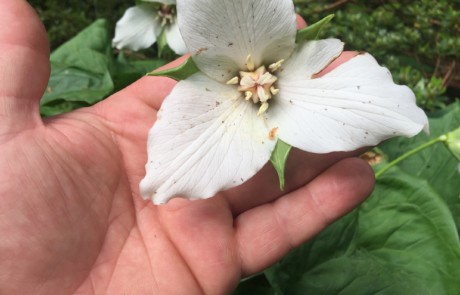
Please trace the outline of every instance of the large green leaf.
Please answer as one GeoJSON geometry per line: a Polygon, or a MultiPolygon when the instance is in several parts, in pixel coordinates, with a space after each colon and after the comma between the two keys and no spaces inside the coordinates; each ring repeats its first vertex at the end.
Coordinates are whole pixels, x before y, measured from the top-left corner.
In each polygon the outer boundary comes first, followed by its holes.
{"type": "MultiPolygon", "coordinates": [[[[460,232],[460,175],[457,169],[457,161],[443,144],[438,144],[415,155],[400,163],[399,167],[411,174],[427,180],[432,187],[445,199],[456,221],[457,227],[460,232]]],[[[430,136],[421,134],[411,139],[399,138],[390,141],[381,146],[381,150],[383,151],[390,161],[421,144],[457,128],[460,126],[460,103],[455,103],[445,110],[439,113],[432,115],[430,121],[430,136]]]]}
{"type": "Polygon", "coordinates": [[[460,293],[460,244],[453,219],[444,201],[429,185],[426,181],[413,177],[395,168],[378,181],[373,196],[358,209],[334,224],[316,238],[290,255],[265,273],[280,294],[290,295],[303,294],[331,294],[353,295],[384,294],[398,295],[415,294],[419,295],[432,294],[454,295],[460,293]]]}
{"type": "Polygon", "coordinates": [[[164,65],[168,61],[161,59],[136,60],[127,58],[123,52],[120,52],[117,59],[115,63],[113,78],[115,86],[115,91],[121,90],[123,88],[129,85],[142,77],[147,73],[164,65]]]}
{"type": "Polygon", "coordinates": [[[114,87],[111,75],[112,58],[111,55],[111,41],[106,20],[98,20],[76,36],[53,52],[50,58],[52,70],[50,80],[46,91],[41,101],[42,110],[42,114],[47,115],[51,115],[63,110],[70,110],[79,106],[93,104],[99,101],[108,95],[113,91],[114,87]]]}
{"type": "Polygon", "coordinates": [[[274,289],[267,280],[263,273],[247,279],[245,279],[241,282],[238,287],[231,295],[278,295],[274,289]]]}

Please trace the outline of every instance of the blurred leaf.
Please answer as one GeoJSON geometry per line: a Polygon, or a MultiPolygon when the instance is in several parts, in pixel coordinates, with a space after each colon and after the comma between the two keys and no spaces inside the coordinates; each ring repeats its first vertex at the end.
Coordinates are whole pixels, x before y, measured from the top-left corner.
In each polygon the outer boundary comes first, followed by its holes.
{"type": "Polygon", "coordinates": [[[238,287],[231,295],[278,295],[275,291],[271,286],[267,280],[264,274],[259,274],[255,276],[247,279],[242,280],[238,287]]]}
{"type": "Polygon", "coordinates": [[[148,73],[166,64],[166,61],[161,59],[143,60],[128,60],[125,56],[123,52],[118,53],[118,58],[115,64],[114,76],[113,78],[115,86],[115,91],[118,91],[134,82],[144,76],[148,73]]]}
{"type": "Polygon", "coordinates": [[[52,53],[50,58],[51,62],[57,65],[77,68],[97,74],[106,74],[111,58],[111,54],[112,50],[111,45],[111,39],[109,34],[107,21],[102,19],[96,21],[86,28],[73,38],[58,48],[52,53]]]}
{"type": "Polygon", "coordinates": [[[111,56],[111,42],[105,20],[98,20],[91,25],[72,39],[57,49],[50,57],[52,70],[50,80],[46,91],[41,101],[42,110],[42,114],[46,115],[64,110],[69,111],[78,106],[85,104],[89,105],[98,102],[111,93],[114,89],[114,85],[111,77],[110,68],[112,63],[111,56]],[[63,106],[59,104],[64,102],[74,102],[63,106]]]}
{"type": "Polygon", "coordinates": [[[392,173],[383,176],[378,182],[373,195],[360,208],[331,226],[316,238],[291,254],[280,263],[265,272],[267,277],[280,294],[291,295],[302,294],[361,295],[376,294],[403,295],[410,294],[425,295],[440,294],[453,295],[458,294],[460,273],[460,244],[453,219],[443,199],[424,181],[393,168],[392,173]]]}

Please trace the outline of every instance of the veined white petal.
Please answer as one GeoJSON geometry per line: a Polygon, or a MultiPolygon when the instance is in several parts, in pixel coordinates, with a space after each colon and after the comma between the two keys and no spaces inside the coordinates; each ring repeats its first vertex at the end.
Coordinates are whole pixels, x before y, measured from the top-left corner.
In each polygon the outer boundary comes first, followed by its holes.
{"type": "Polygon", "coordinates": [[[127,48],[135,51],[147,48],[154,44],[158,35],[161,31],[161,27],[155,18],[156,16],[156,10],[149,5],[141,5],[139,6],[131,7],[126,10],[122,18],[117,22],[115,30],[115,36],[112,42],[113,46],[119,49],[127,48]]]}
{"type": "Polygon", "coordinates": [[[292,52],[295,45],[296,27],[296,18],[292,0],[238,0],[226,1],[220,0],[216,1],[204,0],[177,0],[177,6],[179,17],[179,26],[183,37],[187,46],[199,68],[210,77],[222,82],[227,81],[237,74],[239,70],[246,70],[245,61],[250,54],[256,68],[263,64],[271,64],[288,57],[292,52]]]}
{"type": "Polygon", "coordinates": [[[148,2],[159,3],[167,5],[174,5],[176,4],[176,0],[141,0],[144,2],[148,2]]]}
{"type": "Polygon", "coordinates": [[[428,126],[427,116],[415,103],[415,97],[412,91],[407,87],[394,84],[390,72],[385,68],[380,66],[370,54],[362,54],[343,64],[323,77],[309,80],[305,79],[299,79],[291,75],[279,79],[280,94],[272,102],[269,112],[269,124],[279,128],[279,137],[289,144],[306,151],[317,153],[326,153],[336,151],[349,151],[365,146],[375,145],[391,137],[398,136],[413,136],[428,126]]]}
{"type": "Polygon", "coordinates": [[[301,80],[310,79],[313,75],[318,73],[325,68],[343,52],[344,47],[344,43],[337,39],[322,39],[324,40],[311,41],[298,45],[289,59],[283,63],[277,74],[280,79],[288,79],[290,80],[297,79],[301,80]]]}
{"type": "Polygon", "coordinates": [[[168,45],[176,54],[183,55],[187,53],[188,51],[186,46],[180,33],[178,24],[176,22],[166,28],[165,32],[168,45]]]}
{"type": "Polygon", "coordinates": [[[269,159],[277,140],[269,140],[269,131],[262,116],[256,117],[258,107],[251,102],[245,101],[235,87],[216,82],[200,72],[187,79],[178,83],[170,95],[166,98],[158,115],[157,121],[149,133],[148,146],[148,161],[146,167],[147,174],[140,184],[141,195],[146,199],[152,199],[155,204],[162,204],[174,197],[185,197],[191,199],[209,198],[219,191],[239,185],[254,175],[269,159]]]}

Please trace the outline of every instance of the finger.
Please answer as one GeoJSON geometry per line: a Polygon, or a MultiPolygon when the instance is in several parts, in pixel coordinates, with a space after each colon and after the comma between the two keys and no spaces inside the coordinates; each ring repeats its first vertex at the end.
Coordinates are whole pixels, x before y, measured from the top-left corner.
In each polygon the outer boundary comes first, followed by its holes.
{"type": "Polygon", "coordinates": [[[305,20],[299,15],[297,13],[296,18],[297,24],[297,28],[298,30],[303,28],[307,26],[307,24],[305,20]]]}
{"type": "Polygon", "coordinates": [[[372,170],[366,162],[356,158],[348,158],[336,164],[307,185],[272,203],[263,205],[246,212],[239,216],[235,222],[236,237],[239,248],[243,274],[250,275],[260,271],[276,262],[293,249],[311,238],[337,219],[350,211],[367,197],[373,189],[374,179],[372,170]]]}
{"type": "MultiPolygon", "coordinates": [[[[251,179],[243,185],[225,192],[224,193],[235,216],[245,211],[263,204],[274,200],[283,194],[279,187],[278,177],[270,162],[251,179]]],[[[345,153],[320,154],[313,154],[294,149],[289,156],[286,166],[285,179],[286,177],[286,187],[284,192],[289,192],[300,187],[315,177],[336,162],[347,157],[356,156],[364,152],[368,148],[364,148],[357,151],[345,153]]],[[[323,76],[358,54],[357,52],[343,52],[341,55],[315,77],[323,76]]]]}
{"type": "Polygon", "coordinates": [[[284,190],[280,189],[278,174],[270,162],[265,165],[263,169],[243,185],[232,189],[223,193],[235,217],[246,211],[266,203],[271,202],[282,196],[303,186],[337,162],[345,158],[357,156],[361,154],[365,150],[360,150],[352,152],[340,152],[328,154],[314,154],[305,152],[297,149],[293,149],[290,154],[286,163],[285,172],[285,177],[286,181],[284,190]]]}
{"type": "Polygon", "coordinates": [[[0,140],[9,135],[41,124],[39,113],[39,100],[46,87],[49,75],[49,48],[45,30],[34,10],[23,0],[2,0],[0,4],[0,140]]]}

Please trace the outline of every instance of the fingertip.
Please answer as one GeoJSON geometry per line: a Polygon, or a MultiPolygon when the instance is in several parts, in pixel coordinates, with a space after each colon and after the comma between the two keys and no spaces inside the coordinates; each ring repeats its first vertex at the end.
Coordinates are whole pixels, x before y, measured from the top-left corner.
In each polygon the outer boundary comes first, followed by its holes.
{"type": "Polygon", "coordinates": [[[323,70],[318,74],[313,76],[313,78],[317,78],[325,75],[329,73],[342,64],[348,61],[359,54],[359,52],[355,51],[344,51],[340,56],[333,61],[323,70]]]}
{"type": "Polygon", "coordinates": [[[48,58],[50,51],[48,36],[45,28],[34,9],[32,7],[27,1],[21,0],[8,0],[2,2],[0,5],[0,23],[2,28],[9,28],[7,29],[0,29],[0,44],[18,45],[18,46],[31,48],[31,49],[44,55],[48,58]]]}
{"type": "Polygon", "coordinates": [[[299,15],[297,13],[296,17],[297,27],[298,30],[303,28],[307,26],[307,24],[305,20],[299,15]]]}
{"type": "Polygon", "coordinates": [[[240,215],[235,222],[237,239],[246,243],[240,243],[240,252],[243,274],[250,275],[259,271],[271,265],[280,259],[295,247],[312,238],[334,221],[343,216],[355,208],[371,194],[375,181],[373,171],[366,162],[358,158],[347,158],[337,163],[303,187],[279,199],[272,203],[263,205],[250,210],[240,215]]]}

